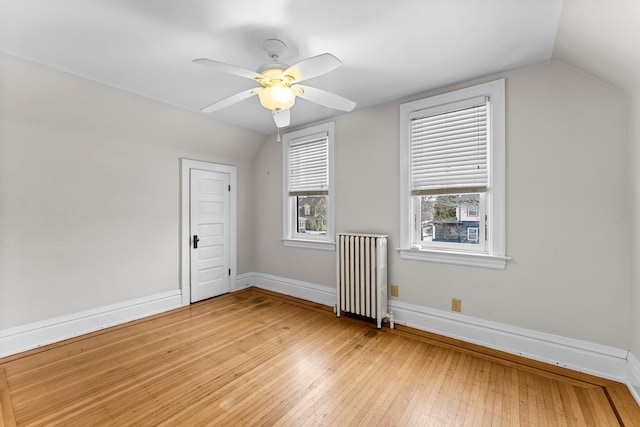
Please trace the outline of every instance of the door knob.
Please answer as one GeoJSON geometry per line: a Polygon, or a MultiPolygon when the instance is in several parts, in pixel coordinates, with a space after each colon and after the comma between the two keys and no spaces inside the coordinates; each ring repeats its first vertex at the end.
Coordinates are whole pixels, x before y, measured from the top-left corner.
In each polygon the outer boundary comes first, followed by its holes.
{"type": "Polygon", "coordinates": [[[197,235],[194,235],[193,238],[193,247],[194,249],[198,248],[198,243],[200,239],[199,239],[197,235]]]}

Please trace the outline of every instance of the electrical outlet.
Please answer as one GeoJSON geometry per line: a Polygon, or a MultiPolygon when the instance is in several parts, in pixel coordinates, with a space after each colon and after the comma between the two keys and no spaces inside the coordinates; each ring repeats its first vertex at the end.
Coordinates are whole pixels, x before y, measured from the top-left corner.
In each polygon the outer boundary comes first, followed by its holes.
{"type": "Polygon", "coordinates": [[[453,298],[451,307],[452,311],[459,312],[461,312],[461,299],[453,298]]]}
{"type": "Polygon", "coordinates": [[[398,297],[399,295],[399,286],[397,285],[391,285],[391,296],[398,297]]]}

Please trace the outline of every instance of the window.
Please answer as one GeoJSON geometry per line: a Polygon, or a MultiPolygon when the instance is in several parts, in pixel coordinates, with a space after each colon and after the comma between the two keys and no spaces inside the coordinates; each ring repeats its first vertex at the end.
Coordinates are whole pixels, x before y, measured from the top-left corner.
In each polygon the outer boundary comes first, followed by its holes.
{"type": "Polygon", "coordinates": [[[334,226],[333,147],[334,122],[320,125],[283,135],[284,195],[284,229],[283,243],[288,246],[331,250],[335,250],[334,226]]]}
{"type": "Polygon", "coordinates": [[[505,171],[505,121],[504,80],[495,81],[401,105],[401,168],[401,258],[504,269],[508,259],[505,255],[505,171]]]}

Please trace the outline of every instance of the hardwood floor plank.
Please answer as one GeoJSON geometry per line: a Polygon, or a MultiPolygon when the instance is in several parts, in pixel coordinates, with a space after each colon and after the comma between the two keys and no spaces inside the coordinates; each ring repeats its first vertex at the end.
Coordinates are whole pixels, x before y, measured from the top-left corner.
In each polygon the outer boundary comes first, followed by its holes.
{"type": "MultiPolygon", "coordinates": [[[[377,399],[371,404],[366,404],[362,406],[354,405],[359,411],[343,413],[337,424],[342,424],[351,423],[358,415],[361,410],[366,412],[365,417],[357,420],[365,425],[387,424],[396,420],[400,417],[407,403],[402,397],[401,388],[406,384],[409,377],[412,372],[412,367],[418,364],[417,360],[421,358],[420,354],[423,349],[421,346],[410,343],[413,345],[400,346],[403,357],[396,357],[398,364],[388,369],[392,374],[382,387],[377,387],[377,399]],[[371,407],[375,407],[377,412],[367,411],[371,407]],[[392,405],[395,401],[396,405],[392,405]]],[[[385,360],[383,363],[388,364],[385,360]]]]}
{"type": "Polygon", "coordinates": [[[417,374],[414,376],[415,380],[410,384],[413,392],[404,412],[398,421],[398,425],[415,425],[423,407],[427,389],[427,385],[433,376],[438,366],[435,353],[441,350],[436,346],[430,345],[426,345],[423,354],[422,366],[419,366],[417,374]]]}
{"type": "MultiPolygon", "coordinates": [[[[222,347],[216,344],[198,349],[202,356],[195,365],[186,360],[182,367],[196,373],[205,371],[212,380],[202,380],[197,377],[186,372],[178,387],[167,387],[156,395],[159,400],[171,400],[171,396],[178,392],[180,396],[184,396],[185,402],[189,402],[188,409],[197,412],[197,408],[211,403],[228,389],[233,389],[243,377],[250,376],[255,369],[260,367],[279,354],[278,348],[274,345],[273,340],[279,340],[284,345],[289,344],[286,340],[287,331],[286,327],[262,321],[263,327],[259,330],[245,336],[237,341],[235,348],[222,347]],[[226,385],[212,393],[212,381],[221,383],[226,385]],[[251,349],[251,355],[244,349],[251,349]],[[225,350],[221,357],[221,347],[225,350]],[[215,366],[211,366],[210,362],[215,362],[215,366]],[[265,337],[267,331],[270,337],[265,337]],[[194,383],[199,386],[194,388],[194,383]]],[[[293,317],[287,316],[279,319],[304,324],[312,321],[312,319],[306,319],[297,312],[298,316],[293,317]]],[[[226,407],[230,404],[231,396],[226,396],[226,407]]],[[[296,337],[288,337],[290,341],[296,337]]],[[[162,420],[173,419],[169,417],[162,420]]]]}
{"type": "MultiPolygon", "coordinates": [[[[268,370],[259,365],[246,385],[252,389],[258,397],[246,395],[242,390],[231,390],[232,396],[237,395],[234,410],[243,415],[243,420],[250,423],[259,421],[273,404],[277,405],[280,401],[287,401],[287,392],[291,387],[295,388],[308,381],[321,377],[328,367],[312,362],[318,354],[326,352],[330,346],[342,348],[345,344],[348,333],[336,335],[334,340],[321,343],[317,341],[312,343],[307,341],[304,345],[293,345],[286,355],[279,355],[277,360],[272,360],[268,370]],[[283,378],[279,375],[274,375],[274,372],[284,372],[289,369],[294,369],[298,375],[283,378]]],[[[226,424],[232,421],[233,414],[226,413],[210,420],[215,423],[226,424]]]]}
{"type": "MultiPolygon", "coordinates": [[[[232,394],[225,396],[224,407],[234,407],[239,404],[240,401],[232,394]]],[[[266,373],[260,373],[263,363],[259,361],[257,365],[251,367],[251,372],[247,373],[252,376],[252,371],[258,372],[256,378],[261,378],[261,375],[266,375],[266,373]]],[[[300,337],[296,331],[293,325],[291,327],[295,334],[292,338],[295,342],[300,341],[300,337]]],[[[325,330],[321,329],[323,325],[320,325],[320,328],[315,328],[315,332],[318,334],[323,334],[325,330]]],[[[307,325],[299,322],[295,323],[298,326],[304,327],[307,325]]],[[[275,357],[279,355],[280,349],[272,355],[275,357]]],[[[229,388],[234,389],[235,384],[231,383],[229,388]]],[[[292,344],[285,342],[284,341],[283,346],[292,345],[292,344]]],[[[335,335],[335,339],[340,339],[341,335],[335,335]]],[[[176,422],[182,421],[180,418],[175,418],[176,422]]],[[[308,319],[309,321],[314,322],[314,319],[308,319]]],[[[313,345],[313,342],[311,342],[306,345],[313,345]]],[[[201,404],[205,404],[207,402],[201,402],[201,404]]],[[[308,336],[312,338],[314,336],[308,336]]],[[[315,322],[317,327],[317,322],[315,322]]]]}
{"type": "MultiPolygon", "coordinates": [[[[273,401],[268,407],[268,411],[261,416],[254,416],[254,420],[259,422],[264,425],[274,425],[287,413],[293,412],[298,405],[304,406],[308,405],[309,398],[313,390],[318,390],[323,379],[334,370],[335,372],[335,367],[323,364],[319,364],[315,361],[317,355],[312,354],[311,362],[304,361],[303,363],[296,366],[298,371],[311,371],[314,375],[306,375],[306,381],[296,380],[295,387],[290,387],[291,392],[287,395],[283,393],[279,395],[280,402],[273,401]]],[[[321,354],[340,345],[340,341],[331,341],[325,346],[318,345],[317,348],[321,354]]],[[[341,365],[347,362],[349,355],[347,351],[342,351],[343,358],[336,360],[337,364],[341,365]]]]}
{"type": "Polygon", "coordinates": [[[0,427],[12,427],[16,425],[12,403],[5,371],[5,369],[0,364],[0,427]]]}
{"type": "MultiPolygon", "coordinates": [[[[326,424],[339,417],[342,413],[353,401],[355,397],[370,398],[376,391],[373,380],[377,379],[380,383],[384,383],[388,370],[381,372],[379,368],[384,360],[392,360],[401,354],[401,349],[397,344],[398,340],[394,340],[388,347],[379,350],[375,340],[370,345],[368,354],[375,353],[373,363],[365,364],[363,369],[358,368],[358,358],[348,357],[354,353],[344,352],[345,364],[337,363],[333,365],[330,372],[319,380],[314,390],[300,404],[293,408],[289,413],[299,425],[311,419],[326,424]],[[341,396],[341,400],[326,399],[327,394],[341,396]],[[351,371],[356,369],[358,374],[354,379],[351,371]]],[[[372,336],[384,338],[377,333],[372,336]]],[[[361,343],[356,343],[351,347],[357,347],[361,343]]],[[[370,334],[370,328],[365,334],[370,334]]]]}
{"type": "Polygon", "coordinates": [[[611,382],[613,384],[608,385],[605,390],[610,401],[621,423],[626,426],[633,426],[640,423],[637,421],[640,420],[640,407],[633,398],[625,385],[611,382]]]}
{"type": "MultiPolygon", "coordinates": [[[[59,375],[53,374],[50,381],[42,381],[42,385],[47,391],[41,401],[46,400],[51,405],[40,405],[39,412],[34,412],[34,416],[51,412],[50,406],[59,406],[66,407],[69,413],[78,414],[76,407],[88,412],[106,401],[124,398],[134,383],[141,387],[156,381],[164,375],[165,366],[154,362],[163,357],[167,351],[167,346],[171,346],[173,352],[172,357],[173,369],[179,369],[190,363],[200,360],[206,355],[206,350],[213,347],[225,349],[213,343],[205,344],[203,340],[203,334],[209,334],[217,329],[213,326],[204,332],[196,328],[190,328],[189,340],[176,343],[168,336],[158,336],[157,331],[152,330],[140,335],[137,346],[130,346],[135,352],[127,350],[122,354],[118,353],[122,343],[118,342],[106,350],[110,356],[107,360],[102,361],[103,370],[95,370],[94,375],[87,375],[84,367],[85,357],[81,355],[81,360],[73,360],[76,367],[76,375],[66,380],[74,388],[95,390],[94,393],[81,400],[76,399],[73,394],[69,394],[65,400],[60,400],[65,396],[60,394],[55,385],[59,380],[59,375]],[[48,395],[55,395],[55,400],[47,400],[48,395]],[[180,344],[182,348],[174,348],[174,344],[180,344]],[[93,387],[97,384],[98,388],[93,387]]],[[[251,326],[255,321],[248,319],[237,323],[227,333],[241,340],[248,331],[252,331],[251,326]]],[[[66,415],[57,413],[58,419],[65,420],[66,415]]],[[[24,390],[31,396],[35,391],[31,389],[24,390]]],[[[136,399],[125,399],[134,403],[136,399]]],[[[267,309],[258,308],[257,312],[267,309]]],[[[18,403],[17,408],[21,408],[18,403]]]]}
{"type": "Polygon", "coordinates": [[[300,426],[359,425],[365,426],[414,425],[534,426],[630,425],[638,419],[639,408],[624,385],[455,341],[402,328],[377,330],[371,324],[344,317],[338,319],[326,307],[252,288],[160,315],[0,360],[0,427],[14,425],[256,425],[300,426]]]}
{"type": "Polygon", "coordinates": [[[383,425],[396,422],[401,418],[406,411],[416,391],[416,386],[412,380],[420,377],[420,371],[424,368],[424,364],[427,359],[424,356],[427,350],[425,345],[415,346],[412,360],[408,360],[397,374],[402,374],[396,376],[396,381],[394,381],[392,390],[388,386],[382,395],[386,395],[385,404],[387,408],[380,421],[383,425]]]}
{"type": "Polygon", "coordinates": [[[439,352],[438,362],[441,364],[434,373],[427,395],[422,406],[422,410],[418,418],[415,420],[416,424],[410,424],[413,425],[426,425],[431,420],[437,417],[439,413],[438,411],[442,405],[440,401],[438,401],[439,394],[447,378],[450,367],[458,357],[454,352],[447,352],[441,349],[439,352]]]}

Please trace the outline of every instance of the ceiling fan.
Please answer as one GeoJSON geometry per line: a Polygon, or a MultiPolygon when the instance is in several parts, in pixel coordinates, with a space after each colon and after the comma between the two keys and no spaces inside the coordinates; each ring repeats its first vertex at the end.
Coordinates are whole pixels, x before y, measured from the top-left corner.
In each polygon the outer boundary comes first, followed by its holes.
{"type": "Polygon", "coordinates": [[[290,109],[295,103],[297,97],[303,98],[315,103],[332,108],[349,112],[355,108],[356,102],[324,90],[300,84],[300,82],[322,75],[331,71],[342,65],[341,61],[331,54],[327,53],[308,58],[290,66],[278,62],[279,57],[283,54],[286,49],[285,43],[276,39],[268,39],[263,43],[263,47],[273,62],[261,67],[255,72],[221,62],[205,58],[194,59],[193,62],[210,67],[216,70],[255,80],[262,86],[241,92],[237,94],[215,102],[202,108],[202,112],[209,113],[226,107],[251,97],[257,95],[262,106],[272,111],[273,118],[278,128],[285,127],[290,124],[290,109]]]}

